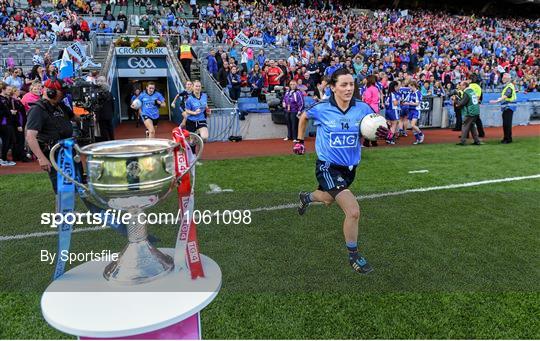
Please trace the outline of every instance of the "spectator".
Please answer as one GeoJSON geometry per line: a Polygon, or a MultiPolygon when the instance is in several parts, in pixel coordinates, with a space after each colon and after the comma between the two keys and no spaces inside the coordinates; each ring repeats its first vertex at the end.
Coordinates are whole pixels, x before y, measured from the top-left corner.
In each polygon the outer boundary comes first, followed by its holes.
{"type": "Polygon", "coordinates": [[[261,94],[262,89],[264,85],[264,81],[259,64],[255,64],[249,78],[249,84],[251,88],[251,96],[259,98],[261,94]]]}
{"type": "Polygon", "coordinates": [[[105,141],[114,140],[114,129],[112,119],[113,121],[114,107],[114,99],[109,89],[106,78],[103,76],[99,76],[96,81],[96,85],[100,86],[100,91],[104,94],[104,98],[101,98],[99,108],[96,113],[96,117],[101,135],[100,141],[105,141]]]}
{"type": "Polygon", "coordinates": [[[207,69],[210,74],[215,78],[217,78],[218,68],[217,60],[216,59],[215,54],[215,50],[212,49],[207,57],[207,69]]]}
{"type": "Polygon", "coordinates": [[[367,77],[366,89],[362,96],[362,100],[368,104],[373,110],[377,114],[380,110],[379,105],[381,100],[380,98],[380,94],[379,90],[376,86],[377,79],[375,75],[371,75],[367,77]]]}
{"type": "Polygon", "coordinates": [[[14,166],[16,163],[12,161],[8,161],[8,152],[13,149],[16,140],[14,127],[17,126],[16,115],[13,111],[11,100],[11,87],[4,82],[0,82],[0,136],[2,140],[2,148],[0,156],[0,166],[14,166]]]}
{"type": "Polygon", "coordinates": [[[268,83],[268,89],[269,91],[273,91],[275,87],[279,85],[280,81],[283,77],[284,73],[280,67],[276,66],[274,60],[270,60],[269,64],[269,68],[267,73],[268,83]]]}
{"type": "Polygon", "coordinates": [[[8,77],[5,78],[4,81],[8,86],[21,90],[24,84],[24,79],[22,76],[22,69],[20,68],[15,68],[8,77]]]}
{"type": "Polygon", "coordinates": [[[228,77],[230,70],[228,61],[224,61],[223,63],[223,67],[218,71],[217,80],[220,86],[224,89],[226,89],[228,85],[228,77]]]}
{"type": "Polygon", "coordinates": [[[32,105],[40,99],[41,99],[42,86],[42,82],[40,81],[34,81],[30,86],[29,91],[22,97],[21,102],[23,105],[27,113],[29,110],[31,105],[32,105]]]}
{"type": "Polygon", "coordinates": [[[238,70],[236,66],[232,66],[229,74],[227,78],[228,82],[228,86],[229,90],[230,98],[235,101],[240,97],[241,89],[241,81],[239,73],[238,75],[238,70]]]}
{"type": "Polygon", "coordinates": [[[12,100],[12,107],[15,113],[15,116],[13,122],[14,126],[15,138],[12,154],[13,161],[29,162],[30,160],[27,156],[25,149],[25,143],[24,128],[26,124],[26,110],[24,106],[21,101],[20,95],[21,91],[18,89],[13,88],[11,102],[12,100]]]}
{"type": "Polygon", "coordinates": [[[35,53],[32,58],[32,62],[34,66],[44,66],[45,64],[45,62],[43,56],[42,56],[39,48],[35,48],[35,53]]]}
{"type": "Polygon", "coordinates": [[[301,114],[304,106],[304,101],[302,93],[297,89],[297,82],[292,79],[289,83],[289,89],[284,95],[282,105],[284,109],[285,113],[285,120],[287,124],[287,137],[284,138],[285,141],[289,140],[293,140],[294,143],[298,142],[296,138],[298,134],[299,115],[301,114]]]}

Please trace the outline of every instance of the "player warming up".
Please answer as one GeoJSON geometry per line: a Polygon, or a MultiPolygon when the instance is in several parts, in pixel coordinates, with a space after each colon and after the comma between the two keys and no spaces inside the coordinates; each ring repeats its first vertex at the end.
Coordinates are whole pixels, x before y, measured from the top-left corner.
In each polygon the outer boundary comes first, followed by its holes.
{"type": "MultiPolygon", "coordinates": [[[[315,192],[299,192],[300,204],[298,208],[299,215],[303,215],[311,202],[320,202],[330,205],[335,201],[345,213],[343,229],[350,264],[354,271],[365,274],[371,272],[372,268],[366,260],[358,251],[358,229],[360,214],[359,204],[355,196],[348,188],[352,183],[355,177],[356,168],[360,161],[361,150],[360,137],[360,128],[362,120],[373,111],[369,105],[353,98],[354,88],[354,79],[348,69],[342,68],[333,73],[329,82],[332,93],[330,98],[317,103],[302,113],[299,123],[298,140],[293,149],[295,154],[304,154],[304,134],[309,119],[313,119],[317,127],[316,146],[317,159],[316,164],[316,176],[319,186],[315,192]]],[[[386,139],[389,130],[384,126],[379,126],[376,132],[377,139],[386,139]]]]}

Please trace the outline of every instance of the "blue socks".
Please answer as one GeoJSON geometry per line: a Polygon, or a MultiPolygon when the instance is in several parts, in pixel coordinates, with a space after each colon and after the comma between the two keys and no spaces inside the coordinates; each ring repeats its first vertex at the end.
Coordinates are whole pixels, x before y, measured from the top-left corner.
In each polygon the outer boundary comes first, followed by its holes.
{"type": "Polygon", "coordinates": [[[312,202],[313,202],[313,193],[309,193],[309,195],[305,197],[306,204],[307,202],[308,204],[312,202]]]}
{"type": "Polygon", "coordinates": [[[357,242],[346,242],[346,246],[348,250],[349,256],[349,260],[356,260],[358,257],[358,247],[357,242]]]}

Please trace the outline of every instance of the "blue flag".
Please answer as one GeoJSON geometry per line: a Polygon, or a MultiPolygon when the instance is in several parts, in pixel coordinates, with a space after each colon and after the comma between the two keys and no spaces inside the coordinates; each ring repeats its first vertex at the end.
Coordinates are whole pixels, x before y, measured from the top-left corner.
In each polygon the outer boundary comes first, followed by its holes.
{"type": "Polygon", "coordinates": [[[69,56],[69,55],[66,49],[65,48],[62,57],[61,61],[60,59],[59,72],[59,78],[63,80],[63,79],[68,78],[72,78],[74,74],[73,66],[73,62],[69,56]]]}

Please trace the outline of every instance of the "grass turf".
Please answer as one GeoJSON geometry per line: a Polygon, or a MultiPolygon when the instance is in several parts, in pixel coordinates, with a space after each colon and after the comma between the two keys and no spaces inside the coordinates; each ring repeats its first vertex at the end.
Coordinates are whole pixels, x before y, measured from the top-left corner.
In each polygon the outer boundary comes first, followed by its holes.
{"type": "MultiPolygon", "coordinates": [[[[540,196],[538,179],[387,197],[361,201],[361,248],[376,270],[369,277],[353,274],[346,262],[341,230],[342,213],[338,207],[314,206],[301,218],[291,209],[252,213],[252,223],[248,225],[200,225],[199,230],[200,249],[219,263],[223,272],[223,287],[218,298],[202,312],[203,338],[539,338],[539,265],[538,258],[540,217],[536,212],[540,196]]],[[[428,145],[417,148],[364,149],[362,163],[352,189],[355,194],[377,193],[490,179],[537,174],[540,167],[540,138],[528,138],[505,147],[494,143],[478,147],[458,147],[450,145],[428,145]],[[429,174],[407,174],[418,169],[429,169],[429,174]]],[[[198,170],[196,206],[200,209],[218,210],[255,208],[294,202],[298,191],[314,188],[314,154],[305,157],[289,156],[206,162],[198,170]],[[234,193],[206,194],[210,183],[234,189],[234,193]]],[[[41,317],[38,300],[50,280],[53,267],[39,262],[39,250],[56,251],[56,236],[0,242],[0,261],[3,270],[0,274],[0,338],[71,338],[48,327],[41,317]]],[[[39,213],[54,211],[54,200],[45,174],[0,177],[1,214],[0,230],[4,236],[48,230],[39,224],[39,213]]],[[[79,252],[105,249],[120,250],[127,241],[109,230],[73,235],[72,250],[79,252]]],[[[157,226],[150,231],[162,239],[158,246],[172,246],[177,230],[169,226],[157,226]]],[[[174,200],[172,196],[153,211],[174,211],[174,200]]]]}

